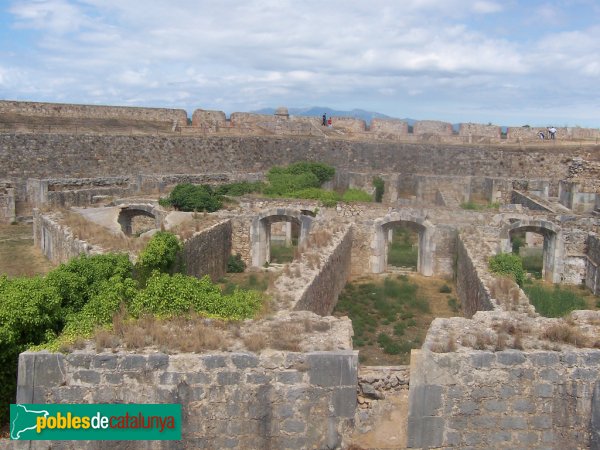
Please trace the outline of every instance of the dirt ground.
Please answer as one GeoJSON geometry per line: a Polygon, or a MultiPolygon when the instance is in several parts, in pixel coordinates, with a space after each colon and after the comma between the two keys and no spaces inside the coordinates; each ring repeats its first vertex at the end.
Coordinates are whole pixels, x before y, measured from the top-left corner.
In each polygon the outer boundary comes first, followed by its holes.
{"type": "Polygon", "coordinates": [[[33,228],[31,224],[26,224],[6,225],[2,224],[0,227],[0,274],[6,274],[10,277],[21,276],[30,276],[40,274],[45,274],[53,268],[53,265],[46,259],[38,248],[34,247],[33,240],[33,228]]]}

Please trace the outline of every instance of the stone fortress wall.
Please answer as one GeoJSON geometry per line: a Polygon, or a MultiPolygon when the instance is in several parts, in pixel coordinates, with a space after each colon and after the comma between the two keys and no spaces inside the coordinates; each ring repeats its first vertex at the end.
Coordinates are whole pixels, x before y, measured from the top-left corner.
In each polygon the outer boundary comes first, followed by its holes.
{"type": "Polygon", "coordinates": [[[16,114],[20,116],[28,116],[50,118],[83,118],[106,119],[119,119],[138,120],[177,123],[184,126],[187,122],[187,114],[185,110],[179,109],[131,107],[88,105],[32,102],[0,100],[0,118],[2,114],[16,114]]]}
{"type": "MultiPolygon", "coordinates": [[[[22,211],[37,200],[48,203],[90,202],[105,189],[141,190],[140,185],[161,192],[179,180],[228,179],[226,173],[247,171],[257,175],[271,166],[301,160],[325,161],[337,167],[339,185],[369,187],[374,175],[384,178],[389,201],[397,201],[398,211],[375,205],[337,205],[333,220],[342,230],[320,262],[324,275],[314,269],[306,283],[322,302],[309,301],[311,310],[328,311],[340,285],[326,271],[344,273],[349,264],[353,273],[368,272],[376,235],[386,230],[381,218],[418,220],[426,225],[427,270],[450,276],[456,272],[458,293],[467,317],[433,322],[422,352],[413,356],[410,379],[409,443],[410,447],[469,446],[474,448],[509,447],[545,448],[556,442],[566,448],[576,442],[578,446],[599,448],[597,431],[600,425],[599,351],[567,347],[550,352],[537,349],[484,351],[466,347],[439,353],[430,352],[431,343],[450,329],[467,331],[485,324],[488,330],[495,319],[539,320],[523,292],[514,287],[511,301],[499,299],[493,288],[495,278],[488,272],[486,258],[506,247],[498,233],[500,225],[521,222],[535,228],[545,224],[556,231],[559,244],[554,269],[571,283],[584,273],[588,287],[598,289],[598,238],[591,232],[598,227],[593,217],[525,210],[521,205],[508,205],[497,214],[456,209],[457,202],[476,197],[509,203],[513,190],[524,190],[544,198],[559,197],[559,180],[572,179],[586,187],[586,178],[573,175],[590,171],[596,157],[583,150],[547,146],[525,150],[495,146],[449,146],[438,144],[369,142],[314,138],[208,136],[204,137],[72,136],[9,133],[0,137],[0,161],[22,211]],[[405,205],[441,199],[441,207],[405,209],[405,205]],[[575,169],[572,154],[586,155],[580,159],[575,169]],[[115,177],[107,184],[92,178],[115,177]],[[52,178],[59,176],[73,177],[68,181],[52,178]]],[[[346,344],[323,352],[283,352],[188,355],[76,354],[65,357],[28,352],[21,357],[18,401],[156,401],[184,403],[184,418],[188,430],[197,428],[202,435],[187,431],[186,444],[208,445],[207,437],[224,449],[247,442],[284,448],[340,446],[344,427],[349,426],[357,403],[357,356],[346,344]]],[[[242,237],[251,219],[231,210],[222,217],[231,221],[218,224],[214,248],[201,252],[222,252],[230,239],[233,250],[251,248],[242,237]]],[[[432,123],[421,129],[448,131],[446,126],[432,123]]],[[[582,329],[597,326],[597,322],[581,322],[582,329]]],[[[260,209],[278,207],[261,201],[260,209]]],[[[302,208],[314,211],[315,205],[309,202],[302,208]]],[[[422,136],[440,136],[424,131],[422,136]]]]}

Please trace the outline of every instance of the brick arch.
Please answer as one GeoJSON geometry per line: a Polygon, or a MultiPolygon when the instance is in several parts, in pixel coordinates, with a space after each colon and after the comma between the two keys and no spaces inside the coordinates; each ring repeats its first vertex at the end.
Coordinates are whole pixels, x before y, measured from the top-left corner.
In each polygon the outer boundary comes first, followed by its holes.
{"type": "Polygon", "coordinates": [[[387,266],[387,251],[389,243],[389,231],[398,225],[407,225],[418,233],[419,239],[419,248],[417,270],[420,274],[427,276],[433,275],[433,257],[434,249],[433,238],[435,226],[424,216],[408,212],[393,212],[382,218],[376,219],[374,225],[374,234],[372,243],[371,268],[373,273],[381,273],[385,271],[387,266]]]}
{"type": "Polygon", "coordinates": [[[519,219],[504,224],[500,232],[501,248],[504,253],[512,252],[512,235],[516,232],[533,232],[542,235],[544,239],[543,250],[543,266],[542,277],[547,281],[557,283],[562,282],[564,250],[564,242],[561,228],[552,222],[545,220],[519,219]]]}
{"type": "Polygon", "coordinates": [[[257,215],[252,221],[250,231],[251,257],[251,264],[255,267],[260,267],[270,260],[270,235],[271,231],[270,227],[272,223],[281,222],[295,222],[300,228],[299,245],[303,243],[307,237],[314,219],[312,216],[303,213],[303,211],[289,208],[277,208],[264,211],[257,215]]]}

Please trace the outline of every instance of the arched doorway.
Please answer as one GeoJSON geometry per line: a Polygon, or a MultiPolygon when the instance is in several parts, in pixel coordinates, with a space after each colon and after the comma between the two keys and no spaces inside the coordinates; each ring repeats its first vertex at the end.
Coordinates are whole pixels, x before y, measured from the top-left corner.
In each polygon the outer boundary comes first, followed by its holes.
{"type": "Polygon", "coordinates": [[[265,211],[253,219],[250,232],[251,240],[251,256],[252,266],[256,267],[260,267],[271,260],[272,224],[284,223],[283,227],[277,228],[274,234],[282,236],[284,241],[289,242],[297,241],[297,245],[301,245],[307,238],[313,220],[312,216],[306,215],[301,211],[283,208],[273,210],[265,211]]]}
{"type": "Polygon", "coordinates": [[[120,225],[123,232],[128,236],[160,227],[160,216],[155,212],[153,207],[149,205],[129,205],[121,208],[118,217],[118,222],[120,225]]]}
{"type": "Polygon", "coordinates": [[[503,252],[512,252],[515,239],[522,236],[527,237],[527,233],[532,233],[538,235],[543,239],[542,250],[543,253],[542,258],[543,263],[542,268],[542,278],[547,281],[555,283],[561,282],[563,267],[562,254],[563,256],[563,246],[561,229],[552,223],[544,220],[529,220],[523,219],[504,226],[501,233],[501,243],[503,252]]]}
{"type": "Polygon", "coordinates": [[[381,273],[387,271],[388,261],[388,251],[393,235],[393,230],[400,227],[413,231],[417,236],[418,253],[417,257],[416,270],[421,274],[427,276],[433,275],[433,239],[434,226],[426,218],[408,214],[394,213],[384,218],[376,220],[375,225],[374,241],[372,246],[373,252],[371,259],[371,265],[373,273],[381,273]]]}

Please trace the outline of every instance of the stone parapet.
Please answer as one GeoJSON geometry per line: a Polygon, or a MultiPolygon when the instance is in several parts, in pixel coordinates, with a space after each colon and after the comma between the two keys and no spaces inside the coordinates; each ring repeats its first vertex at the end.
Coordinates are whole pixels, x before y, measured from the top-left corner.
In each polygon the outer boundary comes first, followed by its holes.
{"type": "Polygon", "coordinates": [[[74,118],[81,119],[89,118],[110,119],[120,119],[154,121],[176,122],[180,125],[185,125],[187,121],[187,114],[185,110],[179,109],[153,108],[109,106],[32,102],[0,100],[0,114],[16,114],[25,116],[48,117],[74,118]]]}
{"type": "Polygon", "coordinates": [[[434,353],[426,349],[412,353],[409,401],[408,448],[466,447],[479,449],[526,447],[530,449],[553,448],[589,448],[592,434],[596,432],[592,421],[600,409],[600,400],[597,393],[600,383],[598,376],[600,361],[600,351],[586,349],[557,352],[506,350],[496,352],[486,351],[471,351],[447,353],[434,353]]]}
{"type": "MultiPolygon", "coordinates": [[[[300,353],[264,350],[261,354],[248,353],[168,354],[154,352],[145,354],[78,352],[66,355],[41,352],[27,352],[20,354],[17,403],[179,403],[182,407],[182,442],[138,442],[148,449],[193,448],[230,448],[249,449],[268,448],[287,449],[340,447],[343,430],[351,424],[355,414],[358,357],[354,351],[336,351],[300,353]]],[[[80,441],[60,446],[62,448],[83,448],[94,443],[80,441]]],[[[30,448],[48,448],[50,442],[32,441],[30,448]]]]}

